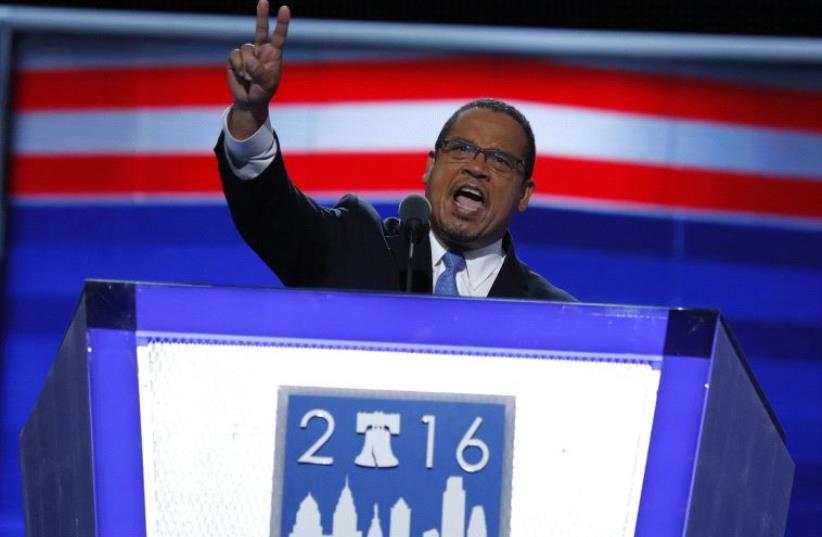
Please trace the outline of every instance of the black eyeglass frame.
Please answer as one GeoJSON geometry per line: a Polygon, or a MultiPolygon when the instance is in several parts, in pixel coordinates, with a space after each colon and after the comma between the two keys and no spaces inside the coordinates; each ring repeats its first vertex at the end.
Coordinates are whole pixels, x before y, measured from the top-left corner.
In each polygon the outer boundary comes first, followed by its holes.
{"type": "Polygon", "coordinates": [[[460,159],[453,159],[457,162],[474,160],[481,152],[485,157],[486,163],[493,169],[501,173],[505,173],[517,171],[524,173],[525,169],[525,161],[505,151],[491,148],[483,148],[469,141],[458,138],[456,139],[442,139],[434,148],[441,151],[448,155],[452,155],[452,152],[462,146],[467,150],[469,154],[473,153],[470,158],[460,159]],[[507,163],[511,170],[494,167],[495,158],[507,163]],[[459,145],[447,148],[450,144],[457,144],[459,145]]]}

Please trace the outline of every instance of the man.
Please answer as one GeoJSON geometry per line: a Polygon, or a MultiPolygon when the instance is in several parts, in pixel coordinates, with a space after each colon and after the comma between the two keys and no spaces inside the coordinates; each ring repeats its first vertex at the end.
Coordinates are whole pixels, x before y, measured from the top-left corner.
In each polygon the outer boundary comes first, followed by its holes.
{"type": "MultiPolygon", "coordinates": [[[[405,288],[408,245],[392,218],[383,223],[371,205],[351,195],[345,197],[332,209],[323,209],[299,191],[289,180],[275,134],[268,123],[268,106],[281,81],[282,54],[291,15],[287,6],[279,8],[276,27],[269,40],[268,0],[258,0],[255,41],[229,53],[228,82],[235,102],[224,117],[224,132],[215,148],[225,192],[234,220],[244,238],[286,285],[295,286],[400,291],[405,288]]],[[[448,295],[537,298],[573,302],[571,295],[551,285],[516,257],[508,227],[515,213],[526,209],[535,184],[531,178],[535,157],[535,143],[529,123],[519,111],[500,101],[487,99],[465,104],[446,122],[428,159],[423,179],[432,209],[431,231],[419,246],[412,272],[413,291],[448,295]]]]}

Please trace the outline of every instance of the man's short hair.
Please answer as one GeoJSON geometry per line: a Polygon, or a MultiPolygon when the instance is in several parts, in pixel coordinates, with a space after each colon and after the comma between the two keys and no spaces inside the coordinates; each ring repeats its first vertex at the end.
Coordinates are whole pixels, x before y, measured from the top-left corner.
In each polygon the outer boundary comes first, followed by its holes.
{"type": "Polygon", "coordinates": [[[526,136],[526,153],[523,157],[524,165],[524,178],[528,179],[532,178],[535,162],[536,152],[534,135],[529,122],[523,114],[513,106],[500,100],[488,98],[484,98],[469,102],[462,106],[450,116],[443,126],[437,138],[435,147],[440,147],[456,120],[462,112],[472,109],[483,109],[506,114],[517,122],[522,128],[526,136]]]}

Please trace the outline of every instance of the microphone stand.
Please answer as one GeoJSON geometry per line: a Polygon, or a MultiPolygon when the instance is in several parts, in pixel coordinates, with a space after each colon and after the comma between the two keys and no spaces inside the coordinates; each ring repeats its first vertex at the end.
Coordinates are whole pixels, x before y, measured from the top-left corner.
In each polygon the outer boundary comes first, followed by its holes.
{"type": "Polygon", "coordinates": [[[405,292],[410,293],[412,289],[413,262],[416,244],[421,240],[420,228],[423,227],[418,219],[414,218],[409,220],[406,224],[408,226],[407,233],[407,237],[409,241],[409,251],[407,261],[407,266],[405,292]]]}
{"type": "Polygon", "coordinates": [[[412,262],[414,254],[414,249],[415,245],[412,240],[409,247],[409,254],[407,264],[406,290],[406,293],[410,293],[412,290],[412,274],[413,264],[412,262]]]}

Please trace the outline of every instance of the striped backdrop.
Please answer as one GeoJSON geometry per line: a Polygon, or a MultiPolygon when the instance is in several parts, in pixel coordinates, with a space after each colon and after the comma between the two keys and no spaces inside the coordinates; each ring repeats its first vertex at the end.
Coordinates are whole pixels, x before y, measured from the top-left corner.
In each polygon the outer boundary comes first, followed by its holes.
{"type": "MultiPolygon", "coordinates": [[[[812,535],[822,527],[822,76],[799,67],[622,61],[454,55],[325,47],[289,47],[283,85],[270,111],[291,175],[301,188],[326,201],[351,190],[375,201],[382,215],[393,214],[402,195],[420,189],[426,154],[447,116],[466,100],[489,96],[512,102],[530,119],[537,139],[536,192],[531,209],[516,221],[513,231],[520,255],[546,277],[585,301],[722,308],[789,435],[789,447],[798,465],[788,535],[812,535]]],[[[70,315],[83,278],[94,277],[246,285],[278,285],[278,281],[242,244],[223,205],[212,151],[229,98],[224,61],[231,44],[38,36],[20,39],[13,78],[13,118],[8,180],[9,207],[2,356],[3,374],[0,535],[22,536],[16,435],[33,403],[70,315]]]]}
{"type": "MultiPolygon", "coordinates": [[[[271,112],[294,176],[307,191],[405,192],[418,187],[423,160],[445,118],[464,101],[491,95],[519,105],[533,124],[537,141],[539,198],[559,203],[569,200],[822,220],[822,92],[747,86],[729,82],[591,68],[548,61],[491,57],[405,57],[397,59],[294,61],[287,65],[284,85],[271,112]]],[[[33,199],[41,196],[215,194],[210,149],[214,141],[215,121],[226,104],[225,69],[220,65],[56,66],[21,71],[15,82],[15,123],[11,169],[11,195],[33,199]],[[64,181],[66,175],[83,179],[64,181]]]]}

